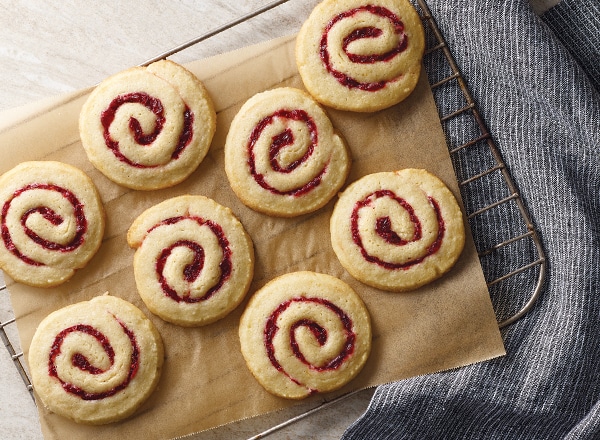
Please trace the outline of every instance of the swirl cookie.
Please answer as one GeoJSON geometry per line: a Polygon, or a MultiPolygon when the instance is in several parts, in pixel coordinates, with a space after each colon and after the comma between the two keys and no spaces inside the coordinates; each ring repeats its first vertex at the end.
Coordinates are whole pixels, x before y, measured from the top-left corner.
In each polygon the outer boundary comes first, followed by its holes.
{"type": "Polygon", "coordinates": [[[104,210],[97,189],[87,175],[75,167],[63,163],[50,161],[34,161],[21,163],[0,177],[0,202],[1,206],[0,223],[2,241],[0,245],[0,268],[17,282],[37,287],[50,287],[63,283],[73,276],[76,270],[85,266],[100,247],[104,232],[105,222],[104,210]]]}
{"type": "Polygon", "coordinates": [[[353,277],[366,284],[389,291],[403,291],[415,289],[440,277],[454,265],[463,250],[465,236],[462,212],[455,198],[441,180],[424,170],[406,169],[400,171],[375,173],[364,177],[350,185],[341,195],[335,206],[330,222],[332,246],[341,264],[353,277]]]}
{"type": "Polygon", "coordinates": [[[371,344],[371,327],[369,314],[362,300],[347,284],[332,276],[310,272],[295,272],[277,278],[268,283],[251,298],[240,320],[239,333],[242,353],[249,369],[261,385],[272,394],[289,399],[301,399],[316,393],[336,390],[350,381],[361,371],[369,356],[371,344]]]}
{"type": "Polygon", "coordinates": [[[351,161],[345,142],[335,130],[325,112],[308,94],[298,89],[284,87],[257,94],[248,100],[241,108],[232,122],[225,144],[225,170],[232,188],[243,203],[257,211],[278,217],[290,217],[315,211],[325,205],[342,186],[349,172],[351,161]]]}
{"type": "Polygon", "coordinates": [[[163,362],[163,344],[160,336],[150,320],[137,308],[128,302],[110,295],[102,295],[91,300],[67,306],[48,315],[39,325],[32,340],[28,357],[33,387],[38,397],[49,410],[79,423],[99,425],[117,421],[130,416],[148,398],[155,388],[159,379],[163,362]]]}
{"type": "Polygon", "coordinates": [[[134,260],[134,274],[139,294],[151,312],[165,320],[183,326],[197,326],[209,324],[227,315],[243,300],[253,278],[254,260],[253,245],[243,226],[229,209],[204,196],[181,196],[164,201],[146,210],[134,222],[128,232],[127,239],[130,246],[136,249],[134,260]]]}
{"type": "Polygon", "coordinates": [[[118,184],[132,189],[150,190],[168,187],[183,181],[197,168],[208,152],[216,127],[216,114],[211,100],[203,85],[193,74],[174,62],[163,60],[151,64],[147,67],[135,67],[109,77],[93,90],[80,112],[79,127],[82,144],[91,163],[106,176],[118,184]]]}
{"type": "Polygon", "coordinates": [[[424,47],[424,33],[420,17],[408,0],[378,0],[366,2],[359,0],[326,0],[317,5],[300,30],[296,42],[296,61],[301,78],[308,91],[321,103],[338,109],[362,112],[371,112],[389,107],[405,99],[415,87],[419,78],[424,47]]]}

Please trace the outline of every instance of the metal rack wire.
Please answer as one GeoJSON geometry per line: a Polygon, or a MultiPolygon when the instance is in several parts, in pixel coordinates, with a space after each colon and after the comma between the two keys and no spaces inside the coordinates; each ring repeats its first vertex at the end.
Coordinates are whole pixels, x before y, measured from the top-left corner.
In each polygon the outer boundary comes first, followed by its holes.
{"type": "MultiPolygon", "coordinates": [[[[32,398],[33,398],[33,388],[31,383],[25,366],[23,362],[23,351],[19,349],[20,345],[14,338],[9,337],[9,332],[6,330],[15,326],[15,335],[16,333],[16,318],[12,315],[5,317],[0,317],[0,338],[4,344],[16,368],[32,398]]],[[[0,295],[4,295],[8,296],[8,291],[6,285],[2,285],[0,288],[0,295]]]]}
{"type": "MultiPolygon", "coordinates": [[[[475,128],[472,137],[466,142],[456,145],[449,141],[449,150],[464,200],[468,200],[469,186],[493,178],[497,183],[486,187],[495,190],[485,195],[488,202],[483,206],[471,206],[465,202],[467,217],[473,230],[479,219],[500,206],[517,212],[508,215],[520,223],[514,227],[515,234],[497,243],[481,245],[478,234],[473,231],[474,239],[483,265],[500,270],[490,270],[491,278],[487,282],[490,289],[516,277],[525,276],[529,280],[530,294],[521,298],[513,298],[518,305],[516,310],[507,317],[499,317],[499,327],[503,328],[518,321],[532,308],[543,287],[546,271],[546,260],[541,242],[525,205],[495,142],[483,119],[443,35],[438,26],[425,0],[415,0],[426,31],[427,47],[424,57],[435,57],[446,66],[435,70],[445,72],[442,76],[434,77],[428,72],[431,88],[434,94],[450,87],[457,89],[457,96],[461,96],[460,105],[453,109],[438,108],[443,129],[448,136],[454,122],[464,123],[466,118],[475,128]],[[484,161],[486,166],[476,172],[468,171],[462,166],[466,156],[475,155],[480,159],[482,149],[486,150],[490,160],[484,161]],[[516,244],[528,249],[526,260],[520,260],[516,266],[507,260],[507,254],[504,250],[516,244]],[[505,190],[498,191],[498,180],[505,190]],[[501,273],[505,266],[510,268],[506,273],[501,273]],[[502,193],[501,199],[496,198],[498,193],[502,193]]],[[[278,0],[228,23],[145,62],[144,65],[172,55],[285,3],[290,0],[278,0]]],[[[31,383],[23,361],[23,353],[19,348],[18,341],[10,337],[7,329],[16,325],[14,316],[0,317],[0,336],[25,385],[33,397],[31,383]]],[[[266,435],[354,394],[351,393],[326,402],[307,412],[291,419],[255,437],[260,439],[266,435]]],[[[1,285],[0,295],[8,296],[6,285],[1,285]]]]}
{"type": "MultiPolygon", "coordinates": [[[[435,99],[436,92],[445,87],[453,87],[461,94],[464,100],[458,108],[449,110],[438,108],[442,125],[447,135],[452,128],[451,123],[460,118],[459,124],[470,123],[476,127],[468,141],[457,145],[449,144],[449,150],[464,199],[468,199],[468,186],[489,178],[494,178],[504,186],[503,196],[498,200],[498,184],[486,187],[495,189],[494,193],[485,194],[486,205],[475,207],[466,206],[467,217],[473,227],[479,218],[500,207],[518,212],[507,214],[520,221],[520,225],[513,224],[515,233],[500,242],[485,246],[478,242],[478,235],[474,234],[474,239],[478,247],[480,260],[491,257],[493,262],[486,262],[486,266],[494,265],[498,268],[511,267],[508,271],[492,277],[486,284],[491,288],[526,272],[534,283],[530,283],[531,291],[528,297],[515,299],[522,304],[509,317],[499,318],[499,327],[503,328],[522,318],[533,306],[543,287],[546,271],[546,258],[540,238],[536,231],[527,208],[491,134],[488,129],[454,57],[425,0],[417,0],[420,14],[426,29],[427,41],[426,57],[441,56],[437,71],[447,72],[433,82],[429,71],[431,87],[435,99]],[[528,249],[528,261],[521,261],[515,266],[506,261],[502,250],[517,243],[528,249]],[[482,161],[482,148],[486,149],[491,160],[485,161],[487,166],[474,172],[461,165],[465,160],[482,161]]],[[[497,271],[489,271],[488,277],[497,271]]],[[[492,223],[488,228],[494,228],[492,223]]]]}

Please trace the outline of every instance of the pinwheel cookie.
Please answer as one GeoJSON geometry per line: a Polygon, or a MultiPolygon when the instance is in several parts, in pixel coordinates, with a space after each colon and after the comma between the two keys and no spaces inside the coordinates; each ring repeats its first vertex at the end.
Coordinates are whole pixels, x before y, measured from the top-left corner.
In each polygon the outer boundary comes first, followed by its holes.
{"type": "Polygon", "coordinates": [[[296,42],[296,61],[301,78],[308,91],[321,103],[339,109],[363,112],[374,111],[389,107],[405,99],[414,90],[419,78],[424,48],[424,31],[418,14],[408,0],[376,0],[367,2],[363,0],[326,0],[317,5],[300,30],[296,42]]]}
{"type": "Polygon", "coordinates": [[[222,318],[234,309],[243,299],[253,278],[254,254],[252,242],[242,225],[229,209],[204,196],[181,196],[167,200],[144,211],[134,222],[128,232],[127,239],[130,246],[136,249],[134,260],[134,274],[139,294],[151,312],[170,322],[184,326],[198,326],[208,324],[222,318]]]}
{"type": "Polygon", "coordinates": [[[464,247],[465,235],[462,212],[454,196],[439,178],[424,170],[405,169],[397,172],[382,172],[368,175],[351,184],[341,195],[335,206],[330,222],[332,246],[340,262],[352,276],[366,284],[389,291],[405,291],[420,287],[440,277],[454,266],[464,247]]]}
{"type": "Polygon", "coordinates": [[[261,385],[272,394],[289,399],[301,399],[319,392],[329,392],[341,387],[350,381],[361,371],[369,356],[371,347],[371,327],[369,313],[361,299],[346,283],[329,275],[305,271],[292,273],[281,276],[268,283],[251,298],[241,318],[239,332],[242,353],[249,369],[261,385]]]}
{"type": "Polygon", "coordinates": [[[290,217],[312,212],[324,206],[337,192],[343,184],[349,172],[351,160],[344,140],[334,129],[326,113],[307,93],[295,88],[283,87],[253,95],[241,108],[232,121],[225,145],[225,170],[232,188],[242,202],[253,209],[273,216],[290,217]]]}
{"type": "Polygon", "coordinates": [[[38,287],[50,287],[63,283],[73,276],[76,270],[85,266],[100,247],[104,233],[105,215],[101,200],[96,188],[87,175],[75,167],[63,163],[51,161],[34,161],[21,163],[0,177],[0,203],[1,207],[0,222],[2,240],[0,244],[0,267],[17,282],[38,287]]]}
{"type": "Polygon", "coordinates": [[[99,425],[117,421],[130,416],[153,392],[159,380],[164,357],[161,337],[152,323],[138,308],[126,301],[109,295],[102,295],[91,300],[70,305],[51,313],[40,324],[35,333],[30,346],[28,357],[32,383],[37,396],[49,410],[79,423],[99,425]]]}
{"type": "Polygon", "coordinates": [[[93,90],[80,112],[79,127],[82,144],[91,163],[110,179],[123,186],[134,189],[150,190],[172,186],[184,180],[197,168],[208,152],[216,127],[216,114],[211,100],[201,81],[183,67],[171,61],[162,60],[145,67],[135,67],[109,77],[93,90]]]}

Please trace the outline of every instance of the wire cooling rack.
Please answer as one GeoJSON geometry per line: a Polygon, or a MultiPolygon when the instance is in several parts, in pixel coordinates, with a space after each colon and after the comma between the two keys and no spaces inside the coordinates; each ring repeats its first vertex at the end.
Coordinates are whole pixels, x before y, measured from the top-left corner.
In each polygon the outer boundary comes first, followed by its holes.
{"type": "MultiPolygon", "coordinates": [[[[544,283],[546,271],[546,260],[540,238],[534,226],[527,208],[491,134],[488,130],[455,59],[425,0],[416,0],[416,6],[424,25],[426,36],[425,66],[434,66],[426,70],[448,144],[450,154],[459,184],[467,216],[496,312],[499,327],[503,328],[521,319],[533,306],[539,296],[544,283]],[[500,218],[508,219],[509,228],[509,233],[504,236],[497,234],[498,226],[494,223],[500,218]],[[449,108],[438,99],[442,92],[446,97],[454,92],[453,105],[449,108]],[[471,203],[476,192],[478,204],[471,203]],[[462,136],[452,135],[460,128],[462,136]],[[470,135],[465,142],[465,129],[470,135]],[[503,238],[498,241],[492,241],[499,236],[503,238]]],[[[33,390],[18,341],[15,318],[11,310],[3,310],[4,316],[0,316],[0,337],[26,387],[33,398],[33,390]]],[[[278,0],[146,61],[143,65],[171,56],[268,11],[291,0],[278,0]]],[[[354,392],[322,403],[317,407],[284,422],[254,437],[258,439],[351,396],[354,392]]],[[[2,284],[0,291],[4,303],[9,304],[7,286],[2,284]]]]}
{"type": "Polygon", "coordinates": [[[427,72],[434,98],[444,93],[446,97],[455,95],[452,108],[446,108],[436,99],[441,123],[447,138],[449,150],[465,205],[466,212],[490,292],[495,306],[500,328],[504,328],[520,319],[532,308],[540,293],[544,283],[546,271],[546,258],[540,238],[534,226],[527,208],[491,134],[488,129],[454,57],[425,0],[417,0],[420,14],[426,30],[426,65],[436,66],[427,72]],[[500,227],[496,223],[500,218],[509,219],[509,227],[500,227]],[[503,237],[499,241],[489,242],[499,237],[503,237]],[[477,193],[477,204],[472,203],[477,193]],[[465,131],[471,136],[464,136],[465,131]]]}

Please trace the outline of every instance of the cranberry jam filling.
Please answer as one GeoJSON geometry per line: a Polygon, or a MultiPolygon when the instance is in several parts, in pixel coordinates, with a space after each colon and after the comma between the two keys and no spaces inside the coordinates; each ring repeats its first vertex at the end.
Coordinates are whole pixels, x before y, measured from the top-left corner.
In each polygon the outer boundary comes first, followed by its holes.
{"type": "MultiPolygon", "coordinates": [[[[142,147],[152,144],[162,131],[165,122],[164,109],[160,100],[142,92],[132,93],[117,96],[101,114],[101,123],[104,129],[103,135],[107,146],[119,160],[130,166],[137,168],[154,168],[160,165],[143,165],[132,160],[125,156],[120,150],[119,143],[111,137],[109,130],[110,126],[114,120],[117,111],[121,105],[128,103],[136,103],[145,107],[155,115],[155,123],[154,130],[150,133],[144,133],[138,120],[131,116],[129,122],[129,128],[136,142],[142,147]]],[[[182,153],[192,140],[193,136],[193,128],[194,116],[190,109],[186,106],[183,116],[184,120],[184,126],[171,156],[172,161],[178,159],[182,153]]]]}
{"type": "Polygon", "coordinates": [[[63,223],[64,220],[61,215],[50,208],[42,206],[29,209],[21,217],[21,224],[26,235],[38,245],[47,250],[62,252],[71,252],[75,250],[83,244],[88,225],[86,219],[83,205],[71,191],[53,184],[34,183],[21,188],[14,193],[11,198],[4,203],[2,210],[2,218],[0,226],[2,238],[5,246],[11,253],[27,264],[34,266],[41,266],[43,264],[28,257],[20,251],[12,240],[6,220],[9,211],[13,200],[28,191],[35,190],[44,190],[58,192],[70,203],[73,208],[76,225],[75,235],[69,243],[63,244],[55,243],[45,239],[34,232],[27,225],[28,218],[33,214],[40,214],[49,222],[53,225],[57,226],[63,223]]]}
{"type": "Polygon", "coordinates": [[[278,195],[288,195],[298,197],[305,195],[320,184],[327,169],[325,166],[320,172],[308,182],[302,184],[296,188],[285,191],[280,190],[270,185],[266,180],[265,176],[261,174],[257,171],[254,149],[264,130],[271,124],[280,118],[303,122],[308,128],[310,135],[310,144],[303,156],[285,166],[281,165],[277,158],[280,151],[287,146],[292,145],[294,141],[294,134],[289,128],[285,130],[277,135],[273,136],[269,149],[269,162],[273,170],[280,173],[286,174],[290,173],[301,165],[309,160],[318,144],[318,132],[317,127],[313,119],[303,110],[298,109],[292,110],[282,109],[262,119],[253,130],[250,136],[248,146],[248,165],[252,176],[259,186],[272,193],[278,195]]]}
{"type": "Polygon", "coordinates": [[[355,204],[351,216],[351,232],[353,241],[359,248],[364,259],[369,262],[390,270],[403,269],[407,269],[421,262],[427,257],[436,253],[439,249],[442,243],[445,231],[445,226],[438,203],[433,198],[427,197],[435,213],[438,223],[438,233],[436,238],[432,244],[428,247],[423,255],[419,257],[403,263],[391,263],[369,254],[362,242],[358,222],[361,209],[371,206],[378,198],[387,197],[400,205],[408,214],[414,230],[413,236],[407,240],[400,237],[392,229],[391,219],[388,217],[381,217],[376,220],[375,230],[378,235],[391,245],[399,246],[403,246],[409,243],[419,241],[422,237],[422,229],[421,224],[412,207],[403,199],[397,196],[393,191],[387,190],[379,190],[371,194],[355,204]]]}
{"type": "Polygon", "coordinates": [[[406,50],[408,43],[408,38],[404,33],[404,25],[398,16],[385,7],[370,5],[365,5],[342,13],[331,19],[325,28],[320,41],[320,57],[327,70],[339,83],[348,88],[370,92],[374,92],[383,89],[389,81],[367,82],[361,82],[332,67],[328,45],[328,37],[331,30],[338,22],[354,16],[359,13],[366,12],[382,17],[390,21],[393,27],[395,34],[399,36],[397,45],[385,53],[362,55],[349,52],[348,48],[351,43],[357,40],[367,38],[376,38],[384,34],[381,29],[368,26],[355,29],[343,39],[342,49],[351,62],[359,64],[372,64],[380,62],[388,62],[406,50]]]}
{"type": "Polygon", "coordinates": [[[193,297],[188,294],[181,295],[170,286],[163,272],[167,261],[174,249],[178,247],[187,247],[193,254],[193,258],[191,263],[182,268],[182,272],[185,280],[190,283],[196,280],[200,275],[204,266],[204,249],[197,243],[190,240],[180,240],[162,250],[156,262],[156,271],[158,275],[159,282],[165,295],[177,302],[194,303],[200,302],[208,299],[218,292],[231,275],[232,271],[232,252],[229,246],[229,243],[221,226],[212,221],[194,216],[181,216],[167,219],[154,226],[148,232],[160,226],[167,225],[173,225],[186,219],[194,221],[201,226],[205,225],[210,229],[217,239],[223,255],[219,265],[220,271],[220,276],[216,284],[211,287],[203,296],[197,297],[193,297]]]}
{"type": "Polygon", "coordinates": [[[131,330],[127,328],[125,324],[117,320],[130,341],[133,349],[131,354],[128,373],[123,382],[108,390],[100,392],[89,392],[78,386],[65,381],[60,376],[56,366],[56,359],[61,353],[61,348],[64,341],[70,334],[79,332],[92,336],[101,345],[109,360],[110,365],[108,369],[104,369],[93,366],[83,354],[77,353],[72,356],[71,361],[73,366],[92,375],[97,375],[105,372],[114,366],[115,351],[107,337],[102,333],[92,326],[85,324],[80,324],[72,326],[61,331],[55,338],[49,354],[48,371],[49,376],[55,378],[59,381],[66,392],[79,396],[82,400],[100,400],[114,395],[120,391],[126,388],[131,381],[136,376],[139,366],[139,361],[140,353],[135,336],[131,330]]]}
{"type": "Polygon", "coordinates": [[[342,351],[322,366],[318,366],[310,364],[303,355],[297,342],[295,334],[298,327],[307,327],[322,347],[326,342],[328,337],[327,330],[317,323],[308,319],[302,319],[295,322],[290,326],[289,337],[293,353],[297,359],[306,365],[311,369],[317,371],[325,371],[338,369],[342,363],[352,355],[354,351],[356,336],[352,328],[353,324],[351,318],[341,309],[331,302],[320,298],[297,297],[284,302],[278,306],[268,318],[264,330],[264,339],[266,351],[273,367],[285,375],[296,384],[303,385],[297,380],[289,375],[276,358],[275,349],[273,341],[279,329],[277,321],[281,314],[285,312],[292,304],[306,302],[314,303],[333,311],[339,318],[344,328],[345,338],[345,343],[342,351]]]}

